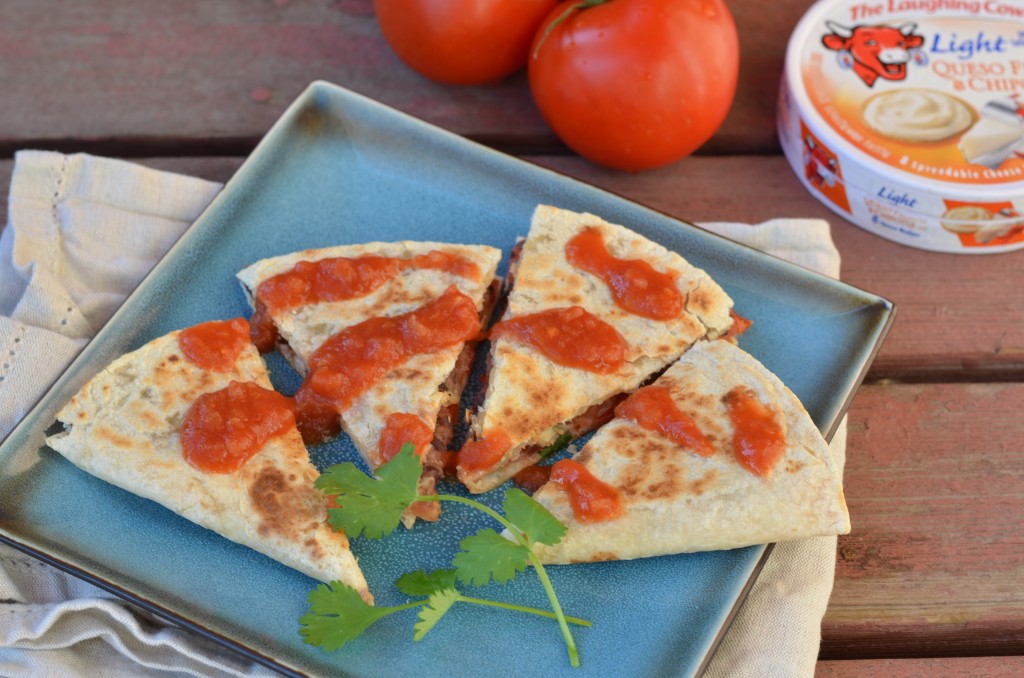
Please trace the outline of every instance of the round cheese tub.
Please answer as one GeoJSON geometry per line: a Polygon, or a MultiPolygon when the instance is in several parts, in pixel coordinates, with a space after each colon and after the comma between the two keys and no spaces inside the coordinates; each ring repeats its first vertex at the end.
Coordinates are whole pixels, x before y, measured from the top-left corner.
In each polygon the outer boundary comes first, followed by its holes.
{"type": "Polygon", "coordinates": [[[864,229],[895,242],[932,251],[971,254],[1007,252],[1024,248],[1024,3],[1012,0],[820,0],[802,17],[789,42],[777,116],[780,144],[791,167],[808,190],[835,212],[864,229]]]}

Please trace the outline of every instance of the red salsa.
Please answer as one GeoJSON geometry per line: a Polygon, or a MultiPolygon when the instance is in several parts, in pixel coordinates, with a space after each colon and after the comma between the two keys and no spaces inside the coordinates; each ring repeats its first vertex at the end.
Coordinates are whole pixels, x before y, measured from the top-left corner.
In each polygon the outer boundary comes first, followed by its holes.
{"type": "Polygon", "coordinates": [[[413,443],[417,456],[421,454],[424,447],[430,444],[433,439],[433,428],[428,425],[419,417],[413,414],[397,412],[389,415],[386,420],[385,427],[380,436],[378,443],[378,451],[381,463],[385,463],[397,455],[405,443],[413,443]]]}
{"type": "Polygon", "coordinates": [[[757,399],[756,394],[747,388],[737,387],[728,392],[722,399],[734,426],[733,445],[736,458],[749,471],[760,476],[767,476],[782,456],[786,448],[785,436],[777,414],[774,410],[757,399]]]}
{"type": "Polygon", "coordinates": [[[469,279],[480,280],[481,272],[475,263],[455,255],[436,250],[408,258],[396,258],[368,255],[356,258],[327,258],[312,262],[300,261],[292,269],[267,279],[260,284],[255,293],[256,301],[252,324],[253,341],[262,352],[271,351],[277,334],[271,318],[272,314],[285,310],[319,302],[342,301],[368,295],[405,269],[436,269],[469,279]]]}
{"type": "Polygon", "coordinates": [[[660,272],[641,259],[622,259],[614,257],[608,250],[602,233],[596,227],[588,227],[568,241],[565,248],[566,259],[575,267],[590,273],[602,279],[608,287],[617,305],[630,313],[652,319],[666,321],[678,317],[684,309],[684,298],[676,285],[676,275],[660,272]]]}
{"type": "Polygon", "coordinates": [[[621,515],[623,509],[621,495],[617,489],[593,476],[582,464],[573,460],[566,459],[557,462],[553,467],[550,476],[550,481],[561,485],[567,493],[574,515],[579,522],[589,523],[611,520],[621,515]]]}
{"type": "Polygon", "coordinates": [[[471,339],[480,333],[481,323],[475,303],[452,285],[443,295],[405,314],[389,317],[375,317],[347,328],[329,338],[310,358],[306,377],[296,395],[299,427],[307,443],[319,442],[337,433],[340,424],[338,414],[348,408],[354,399],[377,383],[381,377],[413,356],[438,351],[471,339]]]}
{"type": "Polygon", "coordinates": [[[634,393],[614,410],[617,416],[630,421],[643,428],[662,435],[677,444],[693,451],[702,456],[711,456],[714,450],[710,442],[699,428],[691,416],[679,409],[672,398],[670,389],[664,386],[652,385],[642,388],[634,393]]]}
{"type": "Polygon", "coordinates": [[[210,473],[230,473],[239,469],[271,439],[295,428],[295,408],[292,400],[272,390],[265,389],[254,383],[233,381],[223,389],[201,395],[187,412],[180,429],[184,457],[193,467],[210,473]]]}
{"type": "Polygon", "coordinates": [[[550,309],[501,321],[494,326],[490,333],[491,338],[508,337],[515,341],[529,345],[557,364],[602,374],[616,373],[626,361],[627,343],[615,328],[580,306],[550,309]]]}
{"type": "Polygon", "coordinates": [[[242,317],[229,320],[205,322],[183,330],[178,335],[179,347],[188,360],[199,367],[208,370],[220,372],[230,371],[234,366],[238,356],[250,342],[248,322],[242,317]]]}
{"type": "Polygon", "coordinates": [[[480,439],[466,442],[458,453],[458,466],[468,471],[481,471],[491,468],[499,462],[512,445],[511,438],[503,431],[497,430],[480,439]]]}
{"type": "Polygon", "coordinates": [[[736,313],[734,309],[730,309],[730,316],[733,321],[732,327],[718,338],[734,343],[744,332],[750,328],[754,322],[736,313]]]}

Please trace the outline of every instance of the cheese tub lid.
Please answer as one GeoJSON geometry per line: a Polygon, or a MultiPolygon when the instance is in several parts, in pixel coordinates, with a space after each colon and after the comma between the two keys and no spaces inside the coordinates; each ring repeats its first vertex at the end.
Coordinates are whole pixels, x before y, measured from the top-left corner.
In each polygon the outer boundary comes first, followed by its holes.
{"type": "MultiPolygon", "coordinates": [[[[905,185],[956,199],[972,201],[1010,199],[1024,195],[1024,3],[1007,0],[821,0],[806,13],[791,37],[786,62],[786,76],[794,102],[809,130],[840,156],[875,175],[893,177],[905,185]]],[[[846,180],[853,183],[854,172],[846,180]]]]}

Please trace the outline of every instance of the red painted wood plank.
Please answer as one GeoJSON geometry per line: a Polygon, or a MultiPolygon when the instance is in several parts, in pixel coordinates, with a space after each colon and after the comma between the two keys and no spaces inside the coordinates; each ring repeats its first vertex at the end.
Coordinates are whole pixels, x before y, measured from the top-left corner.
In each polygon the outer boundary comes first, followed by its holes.
{"type": "MultiPolygon", "coordinates": [[[[370,0],[340,0],[329,2],[226,0],[214,3],[191,0],[142,0],[126,3],[109,0],[38,0],[0,3],[0,60],[5,103],[0,109],[0,146],[8,151],[26,145],[88,149],[100,152],[112,145],[124,154],[123,137],[154,144],[154,153],[168,152],[172,144],[207,143],[223,152],[242,152],[264,133],[292,99],[314,78],[335,82],[460,133],[521,150],[561,149],[532,104],[524,73],[492,87],[452,87],[431,83],[404,66],[382,40],[370,0]]],[[[752,0],[732,0],[729,4],[736,17],[742,48],[740,89],[731,116],[705,152],[763,152],[775,149],[774,110],[786,38],[810,0],[783,0],[767,4],[752,0]]]]}
{"type": "Polygon", "coordinates": [[[853,533],[839,538],[835,588],[823,624],[823,658],[980,655],[1024,655],[1024,440],[1021,436],[1020,416],[1024,405],[1024,384],[932,384],[928,385],[871,385],[861,388],[850,411],[845,489],[853,526],[853,533]]]}
{"type": "Polygon", "coordinates": [[[945,678],[975,678],[982,675],[988,678],[1018,678],[1024,674],[1024,657],[972,657],[905,659],[888,659],[845,661],[818,661],[815,673],[815,678],[917,678],[923,676],[941,676],[945,678]]]}

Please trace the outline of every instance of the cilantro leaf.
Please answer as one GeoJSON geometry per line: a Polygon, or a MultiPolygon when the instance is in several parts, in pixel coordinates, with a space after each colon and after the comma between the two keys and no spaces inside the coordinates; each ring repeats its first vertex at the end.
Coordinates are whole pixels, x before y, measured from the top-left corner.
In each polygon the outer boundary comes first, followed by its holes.
{"type": "Polygon", "coordinates": [[[300,634],[306,643],[320,647],[327,651],[335,651],[360,635],[374,622],[392,612],[392,608],[371,606],[364,601],[355,589],[339,581],[334,581],[329,584],[321,584],[307,595],[310,606],[309,611],[300,618],[300,634]]]}
{"type": "Polygon", "coordinates": [[[456,569],[457,579],[461,582],[479,586],[485,585],[491,578],[500,583],[511,580],[519,572],[525,569],[529,556],[527,547],[505,539],[492,529],[488,528],[465,538],[460,543],[461,551],[454,556],[453,565],[456,569]]]}
{"type": "Polygon", "coordinates": [[[461,596],[454,588],[448,588],[431,593],[426,605],[422,607],[418,615],[418,621],[415,625],[414,640],[419,641],[427,634],[453,605],[460,600],[461,596]]]}
{"type": "Polygon", "coordinates": [[[539,543],[550,545],[558,544],[568,529],[545,508],[535,500],[517,488],[512,488],[506,493],[503,505],[503,509],[507,519],[515,525],[526,537],[530,544],[539,543]]]}
{"type": "Polygon", "coordinates": [[[413,597],[428,596],[440,590],[454,588],[456,581],[456,573],[454,569],[441,569],[426,573],[422,570],[406,573],[396,580],[395,585],[402,593],[413,597]]]}
{"type": "Polygon", "coordinates": [[[573,438],[572,433],[568,432],[565,432],[558,437],[553,443],[543,448],[539,451],[540,459],[543,459],[564,449],[573,438]]]}
{"type": "Polygon", "coordinates": [[[343,530],[349,537],[356,537],[363,533],[369,538],[377,539],[391,533],[397,526],[403,513],[418,495],[418,482],[422,472],[421,462],[414,453],[413,445],[406,443],[395,457],[378,468],[376,480],[361,472],[354,464],[348,462],[331,466],[317,480],[315,486],[327,495],[336,495],[335,502],[338,507],[329,509],[329,523],[335,530],[343,530]]]}

